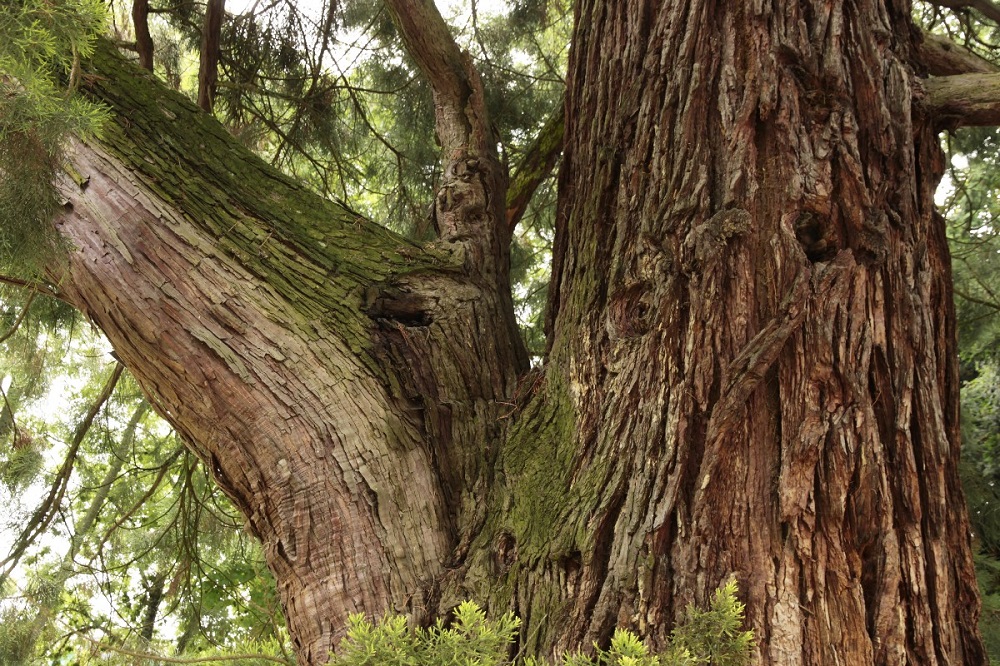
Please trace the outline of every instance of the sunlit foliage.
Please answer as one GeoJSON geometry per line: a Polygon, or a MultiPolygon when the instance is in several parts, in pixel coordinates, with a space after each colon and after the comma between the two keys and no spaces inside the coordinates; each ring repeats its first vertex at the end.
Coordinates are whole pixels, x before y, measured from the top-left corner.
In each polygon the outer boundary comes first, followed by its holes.
{"type": "Polygon", "coordinates": [[[36,274],[53,255],[57,238],[49,223],[58,202],[52,181],[61,163],[61,150],[68,135],[86,136],[98,132],[104,116],[100,108],[72,93],[82,75],[81,60],[91,55],[96,38],[104,29],[105,8],[101,0],[68,0],[61,2],[26,0],[21,2],[4,3],[0,11],[0,268],[6,273],[36,274]]]}

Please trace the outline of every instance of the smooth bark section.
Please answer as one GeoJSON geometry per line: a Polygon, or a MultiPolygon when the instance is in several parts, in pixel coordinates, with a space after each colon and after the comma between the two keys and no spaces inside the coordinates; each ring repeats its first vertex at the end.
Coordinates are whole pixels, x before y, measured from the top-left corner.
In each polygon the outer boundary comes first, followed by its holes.
{"type": "Polygon", "coordinates": [[[132,18],[136,39],[136,50],[138,54],[140,66],[148,71],[152,72],[154,67],[154,44],[150,34],[148,22],[149,6],[149,0],[134,0],[132,8],[132,18]]]}
{"type": "Polygon", "coordinates": [[[924,82],[929,110],[934,115],[938,128],[952,128],[966,126],[1000,126],[1000,74],[975,73],[941,77],[932,77],[924,82]]]}
{"type": "Polygon", "coordinates": [[[549,176],[562,150],[563,144],[565,110],[564,105],[560,105],[559,109],[548,119],[518,165],[512,176],[506,199],[506,218],[508,229],[513,232],[524,213],[534,193],[543,180],[549,176]]]}
{"type": "Polygon", "coordinates": [[[198,106],[207,112],[212,113],[218,75],[218,65],[221,48],[221,33],[224,16],[225,0],[208,0],[203,24],[198,81],[198,106]]]}

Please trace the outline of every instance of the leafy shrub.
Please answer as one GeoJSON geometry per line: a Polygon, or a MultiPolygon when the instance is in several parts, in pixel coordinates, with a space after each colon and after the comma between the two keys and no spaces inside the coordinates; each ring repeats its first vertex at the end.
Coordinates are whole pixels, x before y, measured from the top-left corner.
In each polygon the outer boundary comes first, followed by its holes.
{"type": "MultiPolygon", "coordinates": [[[[484,612],[474,602],[466,601],[456,609],[452,625],[447,628],[441,620],[429,628],[410,629],[402,616],[387,616],[375,625],[358,615],[350,617],[348,632],[330,666],[501,666],[518,663],[527,666],[543,666],[543,662],[530,658],[523,660],[511,659],[510,653],[521,622],[509,612],[497,620],[487,620],[484,612]]],[[[617,629],[606,651],[595,645],[595,655],[566,654],[561,661],[563,666],[694,666],[702,663],[720,666],[739,666],[749,663],[753,646],[753,632],[742,630],[744,607],[736,598],[736,583],[732,580],[714,594],[709,610],[701,611],[689,605],[686,621],[673,630],[670,644],[664,652],[652,655],[637,636],[628,630],[617,629]]]]}

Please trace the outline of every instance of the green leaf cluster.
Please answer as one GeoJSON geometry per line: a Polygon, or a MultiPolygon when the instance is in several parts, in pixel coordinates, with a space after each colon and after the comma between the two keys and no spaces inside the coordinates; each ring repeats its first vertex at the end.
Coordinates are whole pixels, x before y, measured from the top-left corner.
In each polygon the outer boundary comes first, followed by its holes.
{"type": "Polygon", "coordinates": [[[97,36],[104,30],[106,11],[102,0],[15,0],[4,4],[0,10],[0,268],[23,275],[37,273],[56,247],[56,234],[50,223],[58,202],[53,180],[60,163],[63,141],[71,134],[84,137],[98,132],[105,114],[98,106],[72,94],[81,76],[81,59],[91,55],[97,36]]]}
{"type": "MultiPolygon", "coordinates": [[[[331,666],[502,666],[510,664],[540,666],[544,663],[530,657],[520,660],[513,651],[521,621],[510,612],[495,620],[488,620],[484,612],[473,602],[465,601],[455,610],[453,622],[448,627],[440,620],[429,628],[410,628],[402,616],[387,616],[375,625],[360,615],[350,617],[348,633],[331,662],[331,666]]],[[[701,611],[689,605],[686,620],[673,631],[670,643],[663,652],[652,654],[637,635],[625,629],[617,629],[607,650],[595,644],[593,656],[581,652],[563,655],[562,666],[695,666],[702,663],[720,666],[739,666],[749,663],[754,645],[752,631],[743,631],[744,607],[738,600],[736,582],[731,580],[714,593],[709,610],[701,611]]]]}

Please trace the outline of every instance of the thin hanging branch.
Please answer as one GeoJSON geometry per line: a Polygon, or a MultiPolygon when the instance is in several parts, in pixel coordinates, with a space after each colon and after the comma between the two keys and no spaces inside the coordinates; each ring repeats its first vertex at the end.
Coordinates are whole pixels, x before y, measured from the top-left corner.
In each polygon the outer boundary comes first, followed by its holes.
{"type": "Polygon", "coordinates": [[[58,511],[68,486],[69,479],[72,473],[79,449],[93,422],[112,394],[125,368],[123,364],[118,362],[98,397],[91,406],[84,418],[77,427],[68,452],[45,499],[35,511],[24,528],[15,541],[8,556],[0,563],[0,567],[6,567],[0,574],[0,582],[6,580],[24,553],[48,527],[58,511]]]}
{"type": "Polygon", "coordinates": [[[8,339],[18,330],[38,293],[37,291],[32,291],[18,316],[6,333],[0,336],[0,343],[4,342],[8,339]]]}

